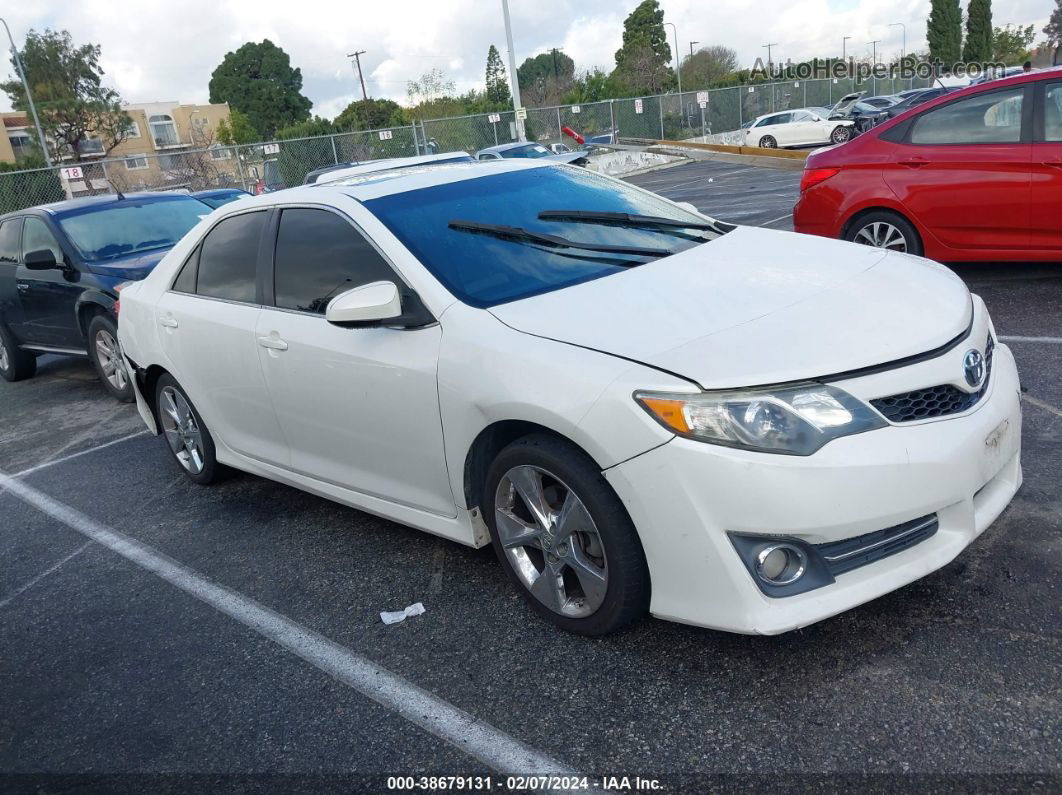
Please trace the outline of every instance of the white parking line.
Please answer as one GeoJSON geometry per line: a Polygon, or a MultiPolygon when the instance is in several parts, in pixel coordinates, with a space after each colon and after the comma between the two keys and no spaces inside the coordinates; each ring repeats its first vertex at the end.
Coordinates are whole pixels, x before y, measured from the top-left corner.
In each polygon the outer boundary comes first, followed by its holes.
{"type": "Polygon", "coordinates": [[[71,507],[8,475],[0,473],[0,486],[47,515],[105,547],[277,644],[362,694],[500,773],[573,776],[578,774],[559,762],[346,648],[241,594],[209,580],[151,547],[100,523],[71,507]]]}
{"type": "Polygon", "coordinates": [[[782,216],[763,223],[762,226],[768,226],[779,221],[790,218],[792,216],[792,212],[788,212],[782,216]]]}
{"type": "Polygon", "coordinates": [[[1051,344],[1062,344],[1062,338],[1058,337],[1040,337],[1018,336],[1006,336],[1002,335],[998,337],[1001,341],[1006,342],[1036,343],[1051,344]]]}
{"type": "Polygon", "coordinates": [[[54,466],[120,443],[139,436],[146,435],[148,431],[144,429],[90,448],[42,463],[21,471],[11,476],[12,477],[20,478],[49,467],[54,466]]]}
{"type": "Polygon", "coordinates": [[[1024,393],[1020,396],[1022,400],[1040,408],[1059,417],[1062,417],[1062,410],[1048,403],[1024,393]]]}
{"type": "Polygon", "coordinates": [[[20,595],[56,571],[63,565],[89,547],[92,542],[88,541],[81,546],[38,575],[34,577],[7,597],[0,601],[0,610],[8,604],[20,595]]]}

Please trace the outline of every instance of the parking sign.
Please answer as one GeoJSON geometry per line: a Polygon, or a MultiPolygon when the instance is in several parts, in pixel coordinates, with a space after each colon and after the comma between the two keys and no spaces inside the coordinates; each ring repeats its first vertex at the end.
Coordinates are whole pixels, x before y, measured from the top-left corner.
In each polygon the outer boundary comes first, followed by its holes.
{"type": "Polygon", "coordinates": [[[635,99],[635,111],[637,115],[643,113],[643,99],[635,99]]]}
{"type": "Polygon", "coordinates": [[[379,140],[389,140],[393,138],[393,134],[391,130],[381,130],[379,133],[379,140]]]}
{"type": "Polygon", "coordinates": [[[80,180],[84,177],[82,169],[79,167],[67,167],[61,169],[61,175],[63,179],[67,181],[80,180]]]}

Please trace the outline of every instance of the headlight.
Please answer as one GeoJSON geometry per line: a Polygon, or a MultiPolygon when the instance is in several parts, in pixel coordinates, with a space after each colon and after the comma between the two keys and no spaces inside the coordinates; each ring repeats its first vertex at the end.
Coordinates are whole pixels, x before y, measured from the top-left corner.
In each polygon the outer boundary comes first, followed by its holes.
{"type": "Polygon", "coordinates": [[[790,387],[691,394],[638,392],[633,396],[658,422],[677,434],[709,443],[758,451],[807,456],[813,453],[833,439],[887,426],[887,422],[869,407],[842,390],[832,386],[812,383],[790,387]]]}

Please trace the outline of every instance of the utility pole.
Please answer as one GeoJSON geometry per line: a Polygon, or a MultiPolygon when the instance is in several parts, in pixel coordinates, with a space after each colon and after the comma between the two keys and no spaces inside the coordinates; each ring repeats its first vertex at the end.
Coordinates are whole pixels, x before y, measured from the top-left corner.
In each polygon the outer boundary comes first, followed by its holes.
{"type": "Polygon", "coordinates": [[[694,45],[699,43],[699,41],[691,41],[690,44],[690,56],[692,60],[692,58],[694,54],[694,45]]]}
{"type": "Polygon", "coordinates": [[[361,67],[360,64],[360,55],[366,53],[366,51],[356,51],[347,55],[348,58],[354,57],[356,63],[358,76],[363,94],[363,100],[367,100],[368,98],[361,67]]]}
{"type": "Polygon", "coordinates": [[[876,44],[880,42],[880,40],[875,40],[870,42],[872,44],[873,52],[872,58],[872,62],[875,66],[877,64],[876,53],[876,44]]]}
{"type": "MultiPolygon", "coordinates": [[[[508,4],[508,0],[501,0],[508,51],[514,110],[522,108],[519,89],[519,81],[516,67],[516,63],[508,4]]],[[[514,116],[518,140],[522,141],[526,140],[524,121],[514,116]]]]}
{"type": "Polygon", "coordinates": [[[906,46],[906,29],[905,24],[901,22],[891,23],[890,22],[889,26],[900,26],[902,29],[903,40],[901,54],[901,64],[905,58],[906,46]]]}
{"type": "Polygon", "coordinates": [[[1,19],[8,36],[15,64],[26,93],[26,97],[37,132],[40,145],[47,165],[51,167],[52,163],[46,142],[32,96],[31,90],[23,69],[20,57],[9,28],[5,20],[1,19]]]}
{"type": "Polygon", "coordinates": [[[673,58],[677,80],[678,92],[680,96],[680,104],[681,102],[682,87],[681,84],[681,74],[678,51],[678,45],[677,28],[674,23],[664,22],[664,26],[670,25],[673,30],[675,47],[673,53],[673,58]]]}
{"type": "Polygon", "coordinates": [[[762,46],[768,50],[768,72],[770,72],[772,63],[771,50],[773,46],[778,46],[778,43],[769,43],[762,46]]]}
{"type": "Polygon", "coordinates": [[[552,50],[554,75],[555,81],[559,80],[558,64],[557,59],[557,54],[558,48],[554,47],[552,50]]]}
{"type": "Polygon", "coordinates": [[[850,36],[844,36],[842,42],[842,62],[846,62],[846,42],[852,38],[854,38],[850,36]]]}

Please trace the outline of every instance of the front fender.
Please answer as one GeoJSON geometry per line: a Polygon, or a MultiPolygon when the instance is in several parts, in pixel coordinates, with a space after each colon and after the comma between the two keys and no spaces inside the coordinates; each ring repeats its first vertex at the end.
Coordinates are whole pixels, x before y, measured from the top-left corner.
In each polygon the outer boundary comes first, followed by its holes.
{"type": "Polygon", "coordinates": [[[102,311],[113,315],[116,298],[110,294],[98,288],[89,288],[82,292],[75,303],[74,310],[78,326],[83,336],[87,336],[87,320],[97,311],[102,311]]]}

